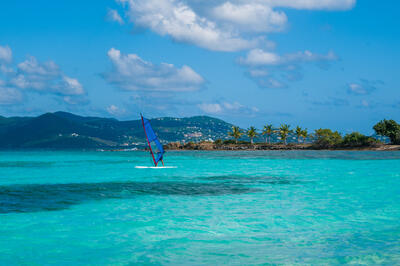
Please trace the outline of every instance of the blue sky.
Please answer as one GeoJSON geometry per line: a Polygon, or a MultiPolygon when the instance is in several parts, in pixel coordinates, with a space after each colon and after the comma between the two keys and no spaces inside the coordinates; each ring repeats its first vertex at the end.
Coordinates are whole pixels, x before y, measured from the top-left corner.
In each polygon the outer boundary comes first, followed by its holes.
{"type": "Polygon", "coordinates": [[[400,21],[397,16],[399,1],[345,0],[219,0],[211,1],[189,0],[49,1],[15,1],[2,1],[0,5],[0,114],[4,116],[35,115],[50,111],[64,110],[83,115],[109,116],[124,120],[137,119],[140,111],[150,117],[208,115],[221,118],[244,127],[254,125],[260,128],[266,123],[300,125],[311,129],[328,127],[345,133],[354,130],[372,134],[372,125],[383,118],[400,119],[400,82],[399,78],[400,60],[400,21]]]}

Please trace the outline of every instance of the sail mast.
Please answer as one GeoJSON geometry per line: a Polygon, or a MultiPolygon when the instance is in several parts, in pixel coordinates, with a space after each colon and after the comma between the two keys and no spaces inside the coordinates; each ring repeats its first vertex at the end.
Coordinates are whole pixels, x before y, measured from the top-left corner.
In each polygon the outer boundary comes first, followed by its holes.
{"type": "Polygon", "coordinates": [[[141,113],[141,117],[142,123],[146,137],[147,142],[152,156],[153,160],[155,166],[157,166],[157,165],[154,155],[151,145],[149,141],[145,127],[143,117],[141,113]]]}

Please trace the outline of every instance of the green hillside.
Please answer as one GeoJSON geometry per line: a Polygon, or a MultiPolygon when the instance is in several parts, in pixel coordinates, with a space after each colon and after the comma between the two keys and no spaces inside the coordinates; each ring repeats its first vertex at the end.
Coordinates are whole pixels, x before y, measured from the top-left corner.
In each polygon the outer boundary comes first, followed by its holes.
{"type": "MultiPolygon", "coordinates": [[[[144,133],[140,120],[124,121],[119,121],[115,119],[95,117],[85,117],[63,112],[57,112],[53,113],[48,113],[35,117],[0,117],[0,149],[26,149],[39,148],[62,149],[85,149],[108,148],[127,148],[145,145],[144,133]]],[[[175,118],[169,117],[150,119],[151,123],[158,136],[163,143],[174,141],[194,141],[224,139],[227,137],[227,132],[231,129],[232,125],[219,119],[205,116],[198,116],[186,118],[175,118]]]]}

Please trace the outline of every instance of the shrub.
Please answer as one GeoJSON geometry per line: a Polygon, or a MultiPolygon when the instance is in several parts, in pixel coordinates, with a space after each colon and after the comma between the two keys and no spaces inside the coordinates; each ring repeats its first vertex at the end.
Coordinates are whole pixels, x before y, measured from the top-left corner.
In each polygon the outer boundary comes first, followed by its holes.
{"type": "Polygon", "coordinates": [[[315,130],[315,137],[316,139],[314,144],[320,147],[325,148],[332,147],[336,146],[342,142],[342,138],[339,132],[335,131],[335,132],[329,129],[317,129],[319,130],[315,130]]]}
{"type": "Polygon", "coordinates": [[[215,142],[215,145],[222,145],[223,143],[224,142],[220,139],[216,139],[218,140],[215,140],[214,144],[215,142]]]}
{"type": "Polygon", "coordinates": [[[366,136],[358,132],[355,132],[348,134],[343,138],[342,145],[346,147],[367,147],[375,145],[378,143],[377,140],[371,137],[366,136]]]}
{"type": "Polygon", "coordinates": [[[400,144],[400,125],[398,124],[393,120],[387,120],[385,119],[376,124],[373,128],[375,130],[376,134],[384,136],[389,137],[392,144],[400,144]]]}

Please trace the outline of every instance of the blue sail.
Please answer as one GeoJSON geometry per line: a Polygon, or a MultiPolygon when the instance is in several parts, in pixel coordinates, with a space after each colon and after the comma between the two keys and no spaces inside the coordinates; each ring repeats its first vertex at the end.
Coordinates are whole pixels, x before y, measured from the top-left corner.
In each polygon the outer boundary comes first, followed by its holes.
{"type": "Polygon", "coordinates": [[[155,133],[150,124],[150,121],[142,116],[142,121],[143,125],[146,135],[149,145],[151,151],[153,154],[150,143],[153,142],[154,142],[158,150],[156,152],[156,156],[154,157],[154,161],[155,165],[157,165],[159,161],[163,159],[163,155],[165,152],[162,145],[158,139],[155,133]]]}

